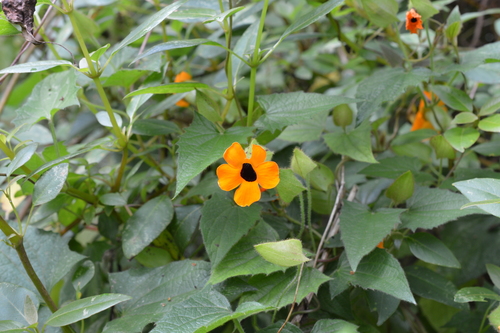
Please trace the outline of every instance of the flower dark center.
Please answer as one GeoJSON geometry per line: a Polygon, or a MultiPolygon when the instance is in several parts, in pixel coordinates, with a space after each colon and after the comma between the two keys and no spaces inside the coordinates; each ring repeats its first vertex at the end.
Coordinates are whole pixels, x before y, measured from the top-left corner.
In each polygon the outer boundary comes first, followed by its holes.
{"type": "Polygon", "coordinates": [[[243,163],[242,168],[240,174],[243,179],[248,182],[251,182],[256,181],[257,177],[257,175],[255,171],[250,163],[243,163]]]}
{"type": "Polygon", "coordinates": [[[417,18],[413,17],[415,18],[411,18],[411,22],[413,23],[417,22],[417,18]]]}

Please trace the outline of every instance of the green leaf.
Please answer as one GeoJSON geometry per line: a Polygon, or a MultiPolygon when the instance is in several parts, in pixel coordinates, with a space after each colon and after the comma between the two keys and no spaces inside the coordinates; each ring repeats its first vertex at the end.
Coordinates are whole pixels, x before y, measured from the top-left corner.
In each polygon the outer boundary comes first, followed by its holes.
{"type": "Polygon", "coordinates": [[[168,227],[170,231],[181,251],[185,250],[187,246],[188,246],[193,234],[197,229],[201,216],[201,205],[185,205],[183,206],[175,207],[175,213],[176,217],[172,223],[168,227]]]}
{"type": "Polygon", "coordinates": [[[363,258],[359,264],[355,273],[351,275],[351,270],[346,256],[342,255],[339,261],[339,267],[332,275],[333,279],[330,283],[330,288],[336,284],[345,285],[351,284],[366,289],[377,290],[405,301],[416,304],[410,289],[406,278],[404,272],[399,263],[395,258],[384,250],[376,248],[373,252],[363,258]]]}
{"type": "Polygon", "coordinates": [[[461,17],[458,5],[453,8],[453,9],[447,19],[445,34],[446,36],[449,40],[454,41],[455,39],[459,34],[462,28],[462,24],[461,17]]]}
{"type": "Polygon", "coordinates": [[[394,0],[360,0],[364,10],[368,16],[369,20],[378,26],[384,28],[394,22],[399,21],[396,15],[398,11],[398,3],[394,0]]]}
{"type": "Polygon", "coordinates": [[[496,328],[500,327],[500,306],[499,306],[489,314],[488,318],[489,318],[490,325],[495,328],[496,328]]]}
{"type": "Polygon", "coordinates": [[[325,129],[327,122],[328,113],[321,113],[312,117],[297,124],[288,126],[285,128],[281,134],[277,131],[280,140],[303,143],[303,142],[319,140],[322,133],[325,129]]]}
{"type": "Polygon", "coordinates": [[[29,62],[16,65],[5,68],[0,70],[0,74],[11,73],[30,73],[44,71],[48,69],[60,66],[70,66],[74,65],[70,62],[65,60],[44,60],[46,61],[29,62]]]}
{"type": "Polygon", "coordinates": [[[426,68],[416,68],[409,72],[405,72],[403,68],[386,68],[375,72],[369,77],[363,80],[359,85],[357,89],[356,98],[363,100],[357,104],[358,113],[357,114],[357,124],[361,123],[373,113],[381,103],[395,100],[401,96],[409,86],[418,86],[420,83],[425,82],[433,75],[431,71],[426,68]]]}
{"type": "Polygon", "coordinates": [[[479,118],[473,113],[467,112],[463,112],[458,114],[454,117],[454,118],[452,122],[454,124],[468,124],[473,122],[477,120],[479,118]]]}
{"type": "Polygon", "coordinates": [[[144,88],[136,90],[126,95],[124,98],[127,98],[143,94],[167,94],[182,93],[192,91],[192,90],[204,88],[205,89],[211,89],[211,87],[206,84],[198,82],[180,82],[178,83],[171,83],[164,85],[144,88]]]}
{"type": "Polygon", "coordinates": [[[377,245],[381,241],[387,236],[396,225],[400,223],[399,216],[404,209],[381,209],[375,212],[371,212],[368,207],[357,203],[345,201],[340,218],[340,227],[342,240],[345,247],[346,254],[353,271],[356,271],[358,265],[362,258],[373,250],[377,245]]]}
{"type": "Polygon", "coordinates": [[[4,333],[22,333],[26,332],[24,328],[22,328],[22,324],[18,322],[10,320],[1,320],[0,323],[0,332],[4,333]]]}
{"type": "Polygon", "coordinates": [[[455,302],[465,303],[468,302],[486,302],[489,298],[489,300],[500,301],[500,295],[493,291],[483,287],[467,287],[461,289],[456,293],[454,298],[455,302]]]}
{"type": "Polygon", "coordinates": [[[379,326],[383,324],[398,308],[400,304],[400,300],[390,295],[381,292],[376,290],[367,290],[367,298],[371,311],[377,311],[378,315],[378,319],[377,324],[379,326]]]}
{"type": "Polygon", "coordinates": [[[477,209],[471,209],[461,210],[462,205],[467,203],[467,199],[462,195],[441,189],[433,188],[417,187],[413,195],[406,203],[407,207],[407,211],[401,214],[402,227],[408,228],[414,230],[418,228],[431,229],[462,216],[480,213],[481,211],[477,209]]]}
{"type": "Polygon", "coordinates": [[[210,23],[216,21],[217,21],[220,23],[224,22],[226,19],[227,18],[232,16],[238,12],[246,8],[243,6],[239,6],[241,7],[235,7],[231,9],[215,15],[211,18],[204,21],[203,23],[210,23]]]}
{"type": "Polygon", "coordinates": [[[94,263],[90,260],[86,260],[81,264],[78,267],[72,277],[72,284],[76,291],[80,291],[91,281],[94,276],[95,272],[95,267],[94,263]]]}
{"type": "Polygon", "coordinates": [[[410,8],[414,7],[416,11],[422,16],[422,20],[424,21],[433,16],[439,12],[432,4],[430,0],[410,0],[409,7],[410,8]]]}
{"type": "Polygon", "coordinates": [[[128,88],[132,85],[138,80],[142,77],[149,73],[149,72],[145,70],[135,69],[123,69],[117,71],[105,79],[103,83],[103,87],[109,87],[118,86],[128,88]]]}
{"type": "Polygon", "coordinates": [[[148,136],[162,135],[166,135],[174,133],[180,133],[181,131],[177,124],[173,122],[165,120],[157,119],[141,119],[134,122],[132,130],[133,133],[136,134],[148,136]]]}
{"type": "MultiPolygon", "coordinates": [[[[431,138],[430,143],[430,144],[433,148],[436,155],[436,158],[441,158],[454,159],[456,154],[454,149],[453,148],[444,137],[440,134],[435,136],[431,138]]],[[[468,115],[472,113],[470,113],[461,113],[458,115],[468,115]]]]}
{"type": "MultiPolygon", "coordinates": [[[[488,200],[500,200],[500,187],[499,189],[500,180],[496,179],[488,178],[477,178],[458,182],[453,184],[463,195],[473,203],[488,200]]],[[[500,205],[496,204],[481,204],[476,207],[486,212],[495,216],[500,217],[500,205]]]]}
{"type": "Polygon", "coordinates": [[[111,307],[117,304],[131,299],[130,296],[118,294],[102,294],[93,296],[74,301],[65,305],[51,315],[47,320],[45,324],[51,326],[59,327],[68,325],[82,320],[111,307]]]}
{"type": "Polygon", "coordinates": [[[379,160],[377,164],[372,164],[359,171],[359,173],[372,177],[380,177],[384,178],[395,179],[404,173],[410,171],[415,174],[419,172],[422,167],[422,163],[420,162],[418,158],[412,157],[400,156],[392,157],[379,160]]]}
{"type": "MultiPolygon", "coordinates": [[[[259,330],[259,333],[275,333],[280,329],[283,324],[284,320],[281,320],[261,330],[259,330]]],[[[288,322],[287,322],[281,333],[304,333],[301,329],[294,325],[288,322]]]]}
{"type": "Polygon", "coordinates": [[[38,145],[37,143],[33,143],[28,145],[24,147],[15,154],[14,158],[9,164],[6,171],[6,177],[10,177],[12,173],[16,170],[21,167],[29,161],[36,151],[38,145]]]}
{"type": "Polygon", "coordinates": [[[375,159],[372,152],[370,125],[368,121],[365,121],[358,127],[350,132],[346,133],[342,131],[340,132],[325,134],[324,137],[325,142],[332,151],[338,154],[347,156],[362,162],[373,163],[378,163],[375,159]]]}
{"type": "MultiPolygon", "coordinates": [[[[279,309],[293,302],[295,293],[297,280],[295,279],[296,275],[296,268],[290,268],[285,273],[277,272],[267,276],[262,274],[251,277],[248,282],[252,286],[256,288],[256,291],[244,294],[239,302],[255,301],[265,305],[275,307],[279,309]]],[[[328,276],[324,275],[317,270],[309,267],[304,267],[296,300],[299,304],[310,292],[317,292],[319,286],[330,279],[328,276]]]]}
{"type": "Polygon", "coordinates": [[[164,194],[149,201],[136,211],[132,217],[128,220],[124,229],[122,238],[123,242],[122,247],[126,258],[130,258],[136,255],[140,252],[156,238],[159,236],[162,231],[166,228],[173,218],[174,210],[171,200],[164,194]]]}
{"type": "Polygon", "coordinates": [[[36,305],[35,304],[32,299],[29,295],[26,295],[24,303],[24,310],[23,312],[26,319],[29,325],[33,325],[37,323],[38,321],[38,301],[36,305]]]}
{"type": "Polygon", "coordinates": [[[296,266],[311,260],[303,254],[302,244],[299,239],[289,239],[285,240],[262,243],[254,246],[255,250],[267,261],[283,267],[289,267],[296,266]]]}
{"type": "Polygon", "coordinates": [[[145,20],[138,26],[133,30],[117,45],[112,48],[111,55],[115,55],[119,50],[132,43],[140,38],[145,35],[163,21],[185,3],[188,0],[179,0],[165,7],[151,16],[145,20]]]}
{"type": "Polygon", "coordinates": [[[187,184],[193,178],[214,162],[221,158],[225,150],[234,142],[245,143],[248,137],[252,136],[252,128],[246,127],[233,127],[225,131],[222,135],[211,122],[202,116],[195,114],[193,122],[180,137],[178,144],[178,168],[176,189],[174,197],[178,195],[187,184]]]}
{"type": "Polygon", "coordinates": [[[174,333],[184,333],[209,332],[218,327],[231,320],[238,320],[260,312],[271,310],[272,307],[263,305],[256,302],[241,303],[233,313],[230,304],[226,297],[214,290],[206,289],[196,293],[191,297],[173,306],[171,310],[162,318],[157,322],[151,333],[161,333],[165,332],[174,333]]]}
{"type": "Polygon", "coordinates": [[[171,310],[173,305],[181,302],[205,285],[210,276],[210,264],[203,261],[184,260],[171,263],[165,266],[152,269],[146,268],[137,268],[117,273],[111,273],[109,278],[112,292],[119,293],[126,293],[132,297],[131,301],[116,305],[120,313],[121,317],[108,323],[104,329],[104,333],[129,332],[140,332],[149,323],[158,321],[171,310]]]}
{"type": "Polygon", "coordinates": [[[489,276],[493,283],[498,289],[500,285],[500,267],[496,265],[490,264],[486,264],[487,271],[489,276]]]}
{"type": "Polygon", "coordinates": [[[310,174],[310,180],[313,187],[323,191],[327,192],[330,186],[334,183],[335,179],[334,173],[330,168],[323,164],[316,162],[317,168],[313,169],[310,174]]]}
{"type": "Polygon", "coordinates": [[[457,150],[463,153],[465,149],[470,147],[476,142],[480,135],[479,131],[473,128],[468,127],[466,128],[456,127],[445,131],[444,136],[449,143],[457,150]]]}
{"type": "Polygon", "coordinates": [[[276,189],[281,200],[286,203],[290,203],[296,196],[306,189],[302,184],[297,178],[291,169],[284,169],[280,168],[280,181],[276,188],[276,189]]]}
{"type": "Polygon", "coordinates": [[[431,88],[432,92],[436,94],[439,98],[442,101],[448,106],[454,110],[468,112],[472,112],[473,108],[472,104],[472,100],[464,91],[457,89],[453,87],[441,85],[432,85],[431,88]]]}
{"type": "Polygon", "coordinates": [[[460,264],[453,254],[442,241],[438,239],[430,233],[416,233],[405,238],[409,245],[411,251],[417,258],[426,262],[442,266],[456,268],[460,268],[460,264]]]}
{"type": "Polygon", "coordinates": [[[226,256],[222,260],[214,269],[209,282],[213,284],[219,283],[231,277],[243,275],[269,274],[278,271],[284,271],[285,268],[279,266],[271,263],[263,259],[254,248],[254,245],[265,242],[274,241],[278,239],[277,232],[266,223],[260,221],[245,237],[241,238],[239,242],[233,246],[226,256]]]}
{"type": "Polygon", "coordinates": [[[35,184],[34,188],[33,197],[33,205],[35,206],[43,204],[48,202],[52,200],[59,194],[65,183],[68,175],[69,169],[69,163],[64,163],[55,166],[43,174],[35,184]]]}
{"type": "Polygon", "coordinates": [[[121,207],[127,205],[127,199],[120,193],[107,193],[105,194],[104,194],[99,197],[99,201],[103,204],[109,206],[117,207],[121,207]]]}
{"type": "Polygon", "coordinates": [[[479,114],[479,116],[483,116],[491,114],[495,112],[500,109],[500,96],[496,96],[498,97],[495,97],[490,100],[481,107],[479,114]]]}
{"type": "Polygon", "coordinates": [[[3,11],[0,11],[0,36],[6,36],[19,34],[20,32],[15,26],[8,21],[3,11]]]}
{"type": "Polygon", "coordinates": [[[310,172],[317,167],[316,163],[299,148],[295,147],[293,153],[291,163],[291,168],[293,172],[305,179],[310,172]]]}
{"type": "Polygon", "coordinates": [[[454,301],[454,296],[457,291],[457,289],[453,283],[437,273],[427,268],[415,265],[405,268],[406,276],[410,285],[412,292],[422,297],[429,299],[457,308],[467,310],[468,307],[454,301]]]}
{"type": "Polygon", "coordinates": [[[37,297],[33,292],[29,290],[14,284],[2,282],[0,284],[0,310],[0,321],[9,320],[20,323],[25,326],[28,326],[32,324],[31,320],[25,310],[25,303],[28,297],[31,301],[34,308],[38,310],[39,302],[37,297]]]}
{"type": "Polygon", "coordinates": [[[261,206],[255,204],[248,207],[240,207],[234,204],[231,199],[219,194],[215,194],[210,200],[206,201],[202,209],[202,217],[200,223],[200,227],[207,253],[211,260],[212,266],[214,270],[217,266],[228,253],[231,248],[251,229],[260,218],[261,206]]]}
{"type": "Polygon", "coordinates": [[[51,119],[58,110],[74,105],[80,105],[77,97],[77,93],[80,88],[76,84],[76,71],[70,70],[50,75],[35,85],[31,94],[23,106],[16,111],[17,117],[13,120],[17,127],[25,124],[29,126],[43,119],[51,119]]]}
{"type": "Polygon", "coordinates": [[[267,129],[271,131],[280,130],[289,125],[297,124],[307,120],[321,113],[326,113],[337,105],[355,102],[356,100],[349,98],[340,96],[324,95],[316,93],[307,93],[300,91],[301,92],[283,93],[257,96],[257,101],[266,113],[255,122],[255,127],[267,129]]]}
{"type": "Polygon", "coordinates": [[[291,34],[308,26],[316,21],[323,16],[327,14],[337,7],[343,4],[344,0],[330,0],[313,10],[301,16],[290,25],[285,31],[276,43],[269,52],[273,52],[282,41],[291,34]]]}
{"type": "Polygon", "coordinates": [[[222,45],[216,42],[212,41],[208,39],[198,38],[200,39],[180,40],[170,41],[156,45],[148,50],[141,54],[132,61],[132,63],[136,62],[136,61],[149,56],[156,53],[163,52],[174,49],[192,47],[204,44],[214,46],[223,47],[222,45]]]}
{"type": "Polygon", "coordinates": [[[201,90],[197,90],[196,95],[196,104],[198,112],[206,118],[212,122],[215,123],[223,121],[222,117],[220,115],[219,111],[220,107],[215,101],[211,99],[211,97],[201,90]]]}
{"type": "Polygon", "coordinates": [[[162,248],[155,247],[152,245],[146,247],[136,256],[133,258],[136,260],[143,266],[152,268],[157,267],[164,266],[173,261],[171,254],[166,249],[162,248]]]}
{"type": "Polygon", "coordinates": [[[496,115],[489,116],[479,121],[478,126],[479,129],[489,132],[500,132],[500,114],[494,114],[496,115]]]}
{"type": "Polygon", "coordinates": [[[312,333],[354,333],[358,332],[357,327],[359,326],[340,319],[321,319],[316,322],[311,332],[312,333]]]}
{"type": "MultiPolygon", "coordinates": [[[[85,258],[85,257],[75,252],[70,251],[66,241],[57,234],[40,230],[33,227],[28,227],[24,236],[24,245],[30,261],[38,276],[48,291],[51,291],[55,284],[68,274],[75,264],[85,258]]],[[[19,258],[15,250],[5,244],[5,242],[0,242],[0,274],[0,281],[11,283],[24,287],[38,294],[37,290],[24,270],[19,258]]]]}
{"type": "Polygon", "coordinates": [[[241,36],[238,40],[234,46],[233,50],[234,54],[232,54],[232,75],[235,82],[239,79],[239,74],[241,70],[244,66],[247,66],[242,60],[234,55],[238,55],[244,59],[246,59],[253,50],[254,49],[256,40],[259,30],[260,21],[257,20],[249,26],[241,36]]]}

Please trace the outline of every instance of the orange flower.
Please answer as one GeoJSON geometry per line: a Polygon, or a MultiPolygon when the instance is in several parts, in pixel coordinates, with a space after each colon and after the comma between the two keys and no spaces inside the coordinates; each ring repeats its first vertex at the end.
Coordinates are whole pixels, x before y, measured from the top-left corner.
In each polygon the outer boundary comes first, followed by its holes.
{"type": "Polygon", "coordinates": [[[417,29],[423,29],[421,17],[412,7],[406,14],[406,30],[410,30],[410,33],[415,34],[417,33],[417,29]]]}
{"type": "MultiPolygon", "coordinates": [[[[432,123],[428,120],[427,119],[425,115],[428,110],[425,107],[425,103],[423,99],[420,102],[418,110],[415,116],[411,130],[412,131],[418,130],[421,129],[435,129],[435,128],[432,123]]],[[[432,92],[424,91],[424,94],[428,100],[432,100],[433,96],[432,92]]],[[[441,107],[445,110],[447,110],[444,103],[445,102],[439,101],[437,105],[441,107]]]]}
{"type": "MultiPolygon", "coordinates": [[[[192,79],[192,76],[188,73],[184,71],[183,71],[176,75],[176,76],[174,80],[175,83],[178,83],[188,81],[192,79]]],[[[176,103],[177,106],[182,107],[188,107],[189,105],[189,104],[186,100],[182,99],[176,103]]]]}
{"type": "Polygon", "coordinates": [[[261,188],[268,189],[276,187],[280,181],[279,176],[279,166],[274,162],[270,161],[266,162],[266,153],[265,149],[258,145],[252,145],[252,154],[249,159],[239,143],[235,142],[225,151],[223,157],[228,164],[224,164],[219,166],[216,171],[218,178],[218,184],[221,189],[225,191],[230,191],[238,187],[235,193],[234,197],[235,203],[242,207],[249,206],[261,198],[261,188]]]}
{"type": "Polygon", "coordinates": [[[377,246],[377,248],[384,249],[384,243],[382,240],[377,246]]]}

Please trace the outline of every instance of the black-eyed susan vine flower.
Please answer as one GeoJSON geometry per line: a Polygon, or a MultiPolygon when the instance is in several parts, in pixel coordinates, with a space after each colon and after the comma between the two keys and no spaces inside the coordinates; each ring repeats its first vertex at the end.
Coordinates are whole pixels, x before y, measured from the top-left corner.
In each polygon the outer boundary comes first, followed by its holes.
{"type": "Polygon", "coordinates": [[[412,7],[406,14],[406,30],[409,30],[411,34],[416,34],[418,30],[419,29],[423,29],[421,17],[420,13],[419,15],[412,7]]]}
{"type": "Polygon", "coordinates": [[[230,191],[237,188],[234,197],[235,203],[242,207],[249,206],[255,202],[259,201],[261,197],[261,189],[270,189],[276,187],[280,181],[279,174],[279,168],[276,162],[266,161],[266,152],[264,148],[258,145],[252,145],[252,151],[250,159],[239,143],[235,142],[224,152],[223,157],[227,164],[220,165],[217,169],[218,183],[219,187],[225,191],[230,191]]]}
{"type": "MultiPolygon", "coordinates": [[[[188,73],[184,71],[183,71],[176,75],[175,79],[174,77],[174,82],[177,83],[188,81],[192,79],[192,76],[188,73]]],[[[180,99],[176,104],[177,106],[182,107],[188,107],[189,105],[189,103],[184,99],[180,99]]]]}

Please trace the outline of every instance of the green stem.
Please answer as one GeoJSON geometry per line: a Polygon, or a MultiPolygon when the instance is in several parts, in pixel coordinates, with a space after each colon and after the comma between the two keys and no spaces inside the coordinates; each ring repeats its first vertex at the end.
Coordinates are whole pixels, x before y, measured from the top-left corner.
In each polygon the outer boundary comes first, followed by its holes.
{"type": "MultiPolygon", "coordinates": [[[[232,102],[235,96],[233,83],[232,68],[232,59],[231,52],[227,51],[225,68],[227,79],[227,89],[226,104],[223,111],[222,116],[222,122],[224,122],[226,116],[229,111],[232,102]]],[[[228,50],[231,48],[232,32],[232,17],[228,17],[230,18],[224,20],[224,27],[226,39],[226,46],[228,50]]],[[[219,2],[221,13],[225,10],[222,1],[223,0],[219,0],[219,2]]],[[[233,1],[229,0],[229,9],[233,8],[232,7],[232,2],[233,1]]]]}
{"type": "Polygon", "coordinates": [[[242,333],[246,333],[245,332],[242,326],[241,327],[241,323],[236,319],[233,319],[233,323],[235,327],[238,331],[238,332],[242,333]]]}
{"type": "Polygon", "coordinates": [[[259,65],[259,59],[260,53],[259,51],[262,38],[263,29],[268,7],[269,5],[269,0],[264,0],[264,2],[260,21],[253,55],[251,63],[250,62],[251,67],[250,80],[249,95],[247,117],[247,126],[251,126],[253,122],[252,120],[254,108],[255,98],[255,90],[257,69],[259,65]]]}
{"type": "Polygon", "coordinates": [[[309,173],[306,177],[307,195],[307,220],[309,231],[309,233],[312,245],[313,251],[315,254],[316,250],[316,244],[313,236],[312,217],[312,197],[310,181],[310,177],[309,173]]]}
{"type": "Polygon", "coordinates": [[[125,168],[127,164],[128,156],[128,149],[126,145],[123,150],[122,158],[121,162],[115,182],[114,186],[112,188],[112,192],[118,192],[120,188],[122,179],[123,179],[125,168]]]}
{"type": "Polygon", "coordinates": [[[50,131],[52,136],[53,142],[53,143],[55,147],[56,156],[59,158],[61,156],[58,144],[55,127],[53,121],[53,119],[49,119],[49,123],[48,121],[50,131]]]}
{"type": "Polygon", "coordinates": [[[306,217],[305,214],[304,199],[302,191],[299,195],[300,208],[301,218],[301,224],[298,236],[296,237],[300,239],[303,233],[305,227],[306,221],[305,222],[306,217]]]}

